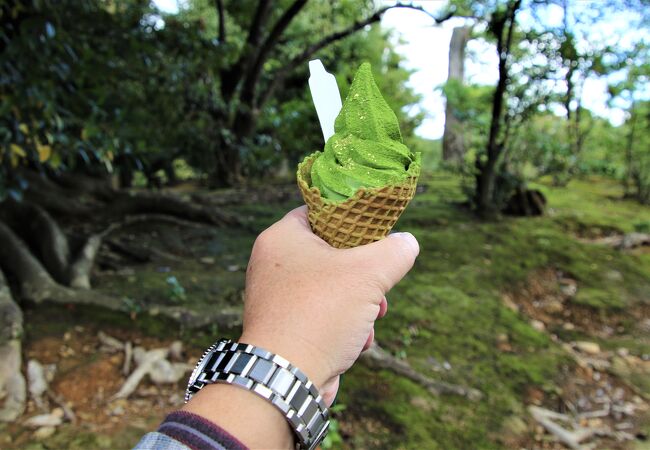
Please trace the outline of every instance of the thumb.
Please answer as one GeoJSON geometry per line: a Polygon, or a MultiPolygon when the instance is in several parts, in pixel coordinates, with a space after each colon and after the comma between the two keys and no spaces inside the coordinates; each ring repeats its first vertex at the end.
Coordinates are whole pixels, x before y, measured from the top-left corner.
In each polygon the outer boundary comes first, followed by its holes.
{"type": "Polygon", "coordinates": [[[416,239],[411,233],[405,232],[391,234],[385,238],[376,242],[351,249],[348,251],[356,253],[361,267],[366,267],[370,272],[377,276],[383,290],[387,292],[404,277],[412,267],[419,252],[419,245],[416,239]]]}

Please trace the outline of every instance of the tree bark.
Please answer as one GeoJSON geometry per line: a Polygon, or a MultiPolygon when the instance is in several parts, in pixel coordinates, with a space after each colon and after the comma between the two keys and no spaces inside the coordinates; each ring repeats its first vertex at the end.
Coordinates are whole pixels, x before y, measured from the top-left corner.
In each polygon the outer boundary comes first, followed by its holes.
{"type": "Polygon", "coordinates": [[[64,172],[51,177],[52,181],[66,189],[75,192],[81,192],[98,198],[103,201],[109,201],[114,197],[116,192],[111,185],[109,177],[94,177],[79,173],[74,173],[64,172]]]}
{"type": "Polygon", "coordinates": [[[215,7],[217,11],[218,29],[218,38],[220,44],[224,44],[226,41],[225,17],[225,13],[224,9],[223,0],[215,0],[215,7]]]}
{"type": "Polygon", "coordinates": [[[232,101],[238,86],[243,79],[243,74],[255,56],[255,52],[261,41],[263,30],[272,8],[272,3],[268,0],[259,0],[257,6],[256,10],[250,25],[246,43],[244,48],[238,60],[230,67],[222,71],[220,75],[221,83],[221,91],[224,102],[227,104],[232,101]]]}
{"type": "Polygon", "coordinates": [[[0,271],[0,345],[3,345],[10,341],[21,337],[23,332],[23,318],[21,310],[14,301],[9,287],[2,271],[0,271]]]}
{"type": "Polygon", "coordinates": [[[20,202],[8,200],[0,204],[0,214],[4,219],[30,247],[33,252],[43,263],[49,273],[60,283],[67,284],[67,269],[70,259],[70,250],[67,238],[57,223],[48,212],[38,205],[24,201],[20,202]]]}
{"type": "Polygon", "coordinates": [[[516,15],[522,0],[515,0],[509,4],[507,9],[503,16],[495,15],[492,25],[492,29],[497,38],[497,51],[499,58],[499,78],[493,99],[491,123],[487,147],[486,150],[487,158],[484,162],[478,155],[475,163],[477,168],[476,189],[476,204],[478,213],[482,216],[488,217],[496,213],[499,205],[495,204],[494,194],[497,172],[497,165],[505,144],[499,139],[502,126],[503,106],[507,87],[509,80],[509,73],[508,60],[510,55],[516,15]]]}
{"type": "Polygon", "coordinates": [[[39,205],[49,212],[55,215],[74,216],[75,218],[92,216],[100,202],[89,202],[87,198],[81,199],[86,192],[65,188],[58,184],[53,182],[43,174],[30,170],[24,170],[20,175],[27,181],[28,186],[24,193],[25,199],[30,202],[39,205]]]}
{"type": "MultiPolygon", "coordinates": [[[[464,137],[462,122],[458,118],[454,106],[447,100],[446,104],[445,119],[445,126],[443,138],[443,160],[458,164],[463,161],[465,152],[464,137]]],[[[465,51],[471,29],[470,27],[456,27],[453,31],[450,43],[449,54],[449,65],[447,83],[451,80],[455,80],[462,85],[464,78],[464,67],[465,51]]]]}
{"type": "Polygon", "coordinates": [[[280,37],[307,2],[307,0],[295,0],[290,6],[281,16],[273,27],[260,47],[252,64],[245,77],[243,84],[241,99],[244,104],[249,105],[253,110],[256,106],[256,102],[255,91],[262,73],[263,65],[266,61],[271,51],[280,37]]]}
{"type": "Polygon", "coordinates": [[[626,137],[625,154],[625,173],[623,179],[624,197],[630,196],[630,186],[633,176],[633,149],[635,137],[635,132],[637,119],[634,108],[635,108],[635,103],[633,100],[630,110],[630,129],[626,137]]]}
{"type": "Polygon", "coordinates": [[[5,223],[0,222],[0,269],[14,277],[19,284],[20,293],[22,297],[28,298],[32,297],[31,292],[45,292],[50,287],[56,284],[52,278],[38,260],[34,257],[29,248],[5,223]]]}

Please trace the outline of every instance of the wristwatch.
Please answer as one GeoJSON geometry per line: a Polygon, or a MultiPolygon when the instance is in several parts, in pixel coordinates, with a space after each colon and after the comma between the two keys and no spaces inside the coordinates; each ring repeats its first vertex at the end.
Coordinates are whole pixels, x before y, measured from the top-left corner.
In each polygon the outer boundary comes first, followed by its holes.
{"type": "Polygon", "coordinates": [[[266,399],[282,412],[296,435],[296,448],[314,450],[325,436],[329,426],[329,412],[316,388],[303,372],[280,356],[255,346],[223,339],[210,346],[202,356],[190,377],[185,396],[186,403],[196,393],[206,385],[214,383],[225,383],[234,385],[250,391],[266,399]]]}

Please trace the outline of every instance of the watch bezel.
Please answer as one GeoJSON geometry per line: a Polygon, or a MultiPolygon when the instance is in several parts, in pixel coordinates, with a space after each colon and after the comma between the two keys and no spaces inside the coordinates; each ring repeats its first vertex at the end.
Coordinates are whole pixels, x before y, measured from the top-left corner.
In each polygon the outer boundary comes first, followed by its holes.
{"type": "Polygon", "coordinates": [[[197,363],[189,378],[189,379],[185,395],[185,404],[192,398],[193,394],[191,391],[191,387],[195,384],[198,378],[203,371],[208,361],[218,346],[222,341],[218,341],[210,346],[203,354],[197,363]]]}

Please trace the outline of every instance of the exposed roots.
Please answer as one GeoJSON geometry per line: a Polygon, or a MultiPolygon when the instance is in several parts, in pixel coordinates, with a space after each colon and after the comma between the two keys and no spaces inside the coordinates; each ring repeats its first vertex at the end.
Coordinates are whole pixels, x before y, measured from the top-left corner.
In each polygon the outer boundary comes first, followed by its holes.
{"type": "Polygon", "coordinates": [[[26,385],[25,380],[20,370],[21,366],[21,341],[23,319],[21,311],[13,300],[11,293],[1,270],[0,273],[0,361],[3,361],[0,365],[0,422],[12,422],[24,412],[26,397],[26,385]]]}
{"type": "Polygon", "coordinates": [[[213,208],[207,207],[193,203],[176,194],[144,191],[121,192],[114,201],[110,203],[109,208],[111,214],[121,216],[146,213],[151,214],[162,214],[176,217],[182,219],[206,223],[219,226],[232,226],[241,225],[240,220],[236,217],[213,208]]]}
{"type": "Polygon", "coordinates": [[[203,206],[178,194],[156,191],[126,190],[128,191],[113,190],[106,180],[80,175],[60,175],[53,181],[44,175],[31,171],[25,171],[20,175],[29,183],[24,198],[30,203],[38,205],[54,215],[75,218],[103,217],[109,221],[129,215],[140,214],[162,214],[197,222],[201,222],[219,226],[240,225],[240,221],[236,216],[220,211],[213,206],[203,206]]]}
{"type": "MultiPolygon", "coordinates": [[[[83,176],[61,175],[54,180],[30,170],[20,174],[29,184],[23,201],[8,200],[0,204],[0,269],[10,276],[20,298],[36,303],[46,302],[91,305],[121,311],[128,309],[123,300],[91,290],[90,278],[99,250],[112,234],[125,227],[140,223],[158,221],[193,227],[209,225],[236,225],[240,223],[236,217],[219,211],[214,207],[195,204],[178,195],[158,192],[118,191],[112,189],[106,180],[83,176]],[[95,217],[110,224],[74,246],[52,215],[79,218],[95,217]]],[[[222,325],[236,322],[237,311],[198,316],[172,307],[149,305],[159,314],[173,318],[185,326],[201,326],[211,319],[222,325]]]]}
{"type": "MultiPolygon", "coordinates": [[[[117,311],[128,312],[128,307],[122,299],[104,294],[90,289],[77,289],[61,285],[54,280],[40,262],[30,251],[27,245],[10,228],[0,221],[0,268],[12,276],[16,280],[21,298],[36,303],[47,302],[61,304],[73,304],[97,306],[117,311]]],[[[173,307],[161,305],[149,305],[148,310],[152,313],[173,319],[185,327],[196,328],[214,323],[218,326],[230,326],[237,324],[242,311],[237,308],[219,311],[207,314],[198,314],[181,307],[173,307]]],[[[121,226],[148,219],[148,216],[140,216],[127,219],[122,223],[112,225],[102,232],[92,237],[93,242],[85,247],[84,259],[79,259],[76,264],[82,267],[81,261],[85,261],[86,270],[81,271],[84,282],[89,284],[87,281],[92,264],[102,237],[116,230],[121,226]]],[[[75,283],[80,284],[81,277],[75,283]]]]}
{"type": "MultiPolygon", "coordinates": [[[[0,421],[13,421],[24,412],[26,399],[26,383],[21,371],[21,340],[23,329],[23,315],[13,297],[38,304],[46,302],[68,305],[90,305],[127,313],[134,307],[123,300],[91,289],[91,274],[100,249],[113,233],[137,223],[166,222],[188,227],[239,225],[239,220],[234,216],[221,212],[217,208],[193,203],[178,195],[158,192],[126,192],[113,190],[107,181],[84,176],[62,175],[53,180],[31,170],[20,174],[29,185],[22,201],[6,200],[0,204],[0,362],[0,421]],[[64,217],[65,223],[94,222],[103,221],[108,226],[89,234],[85,231],[87,238],[71,240],[54,217],[64,217]],[[6,279],[5,274],[11,282],[11,290],[6,279]]],[[[242,311],[236,308],[207,314],[197,314],[181,308],[162,305],[147,305],[148,312],[173,319],[185,328],[200,327],[213,323],[219,326],[231,326],[237,323],[242,311]]]]}
{"type": "Polygon", "coordinates": [[[58,224],[48,212],[40,206],[26,201],[17,202],[9,199],[2,206],[1,213],[4,220],[23,240],[40,260],[52,277],[60,283],[67,284],[68,280],[67,270],[71,257],[71,252],[68,240],[58,224]]]}

